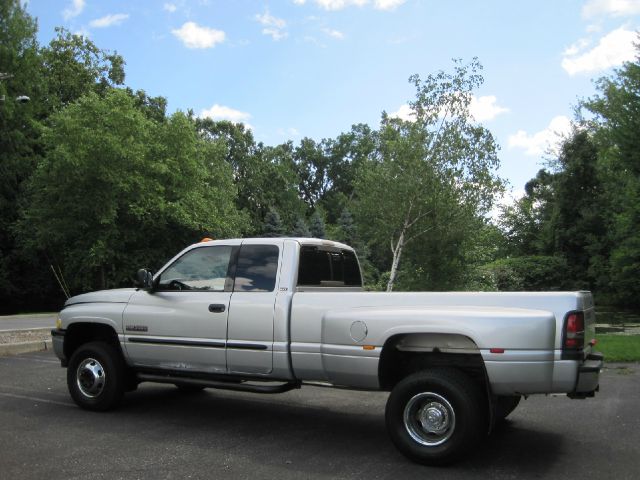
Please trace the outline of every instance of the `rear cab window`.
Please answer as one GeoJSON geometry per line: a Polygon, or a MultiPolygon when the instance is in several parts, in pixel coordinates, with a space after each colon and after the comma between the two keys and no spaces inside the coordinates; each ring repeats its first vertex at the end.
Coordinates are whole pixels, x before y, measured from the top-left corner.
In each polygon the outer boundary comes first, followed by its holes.
{"type": "Polygon", "coordinates": [[[328,288],[351,287],[362,287],[362,280],[359,265],[355,253],[350,250],[335,247],[313,246],[301,246],[297,287],[320,287],[328,288]]]}

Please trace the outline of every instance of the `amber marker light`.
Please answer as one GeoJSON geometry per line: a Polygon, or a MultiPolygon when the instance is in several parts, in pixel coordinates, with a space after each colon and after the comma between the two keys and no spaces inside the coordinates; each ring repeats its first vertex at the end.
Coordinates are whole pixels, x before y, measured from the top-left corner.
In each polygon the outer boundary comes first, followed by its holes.
{"type": "Polygon", "coordinates": [[[375,348],[375,346],[373,345],[363,345],[363,350],[374,350],[375,348]]]}

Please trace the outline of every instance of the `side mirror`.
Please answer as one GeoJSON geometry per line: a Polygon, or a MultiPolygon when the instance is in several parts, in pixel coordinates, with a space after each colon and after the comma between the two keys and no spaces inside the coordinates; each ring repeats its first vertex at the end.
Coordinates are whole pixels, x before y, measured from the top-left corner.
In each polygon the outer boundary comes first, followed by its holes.
{"type": "Polygon", "coordinates": [[[151,289],[153,284],[153,279],[152,275],[150,271],[146,269],[139,269],[136,276],[137,282],[137,287],[144,289],[151,289]]]}

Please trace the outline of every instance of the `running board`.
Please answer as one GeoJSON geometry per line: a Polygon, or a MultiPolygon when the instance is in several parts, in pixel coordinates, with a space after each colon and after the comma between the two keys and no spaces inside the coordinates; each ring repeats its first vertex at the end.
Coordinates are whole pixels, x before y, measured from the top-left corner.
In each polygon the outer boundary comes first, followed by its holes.
{"type": "Polygon", "coordinates": [[[273,385],[263,385],[252,383],[236,383],[221,381],[210,380],[161,375],[142,373],[137,373],[137,379],[141,382],[148,381],[158,383],[167,383],[181,385],[231,390],[238,391],[268,394],[283,393],[293,389],[300,388],[300,384],[295,382],[284,383],[273,385]]]}

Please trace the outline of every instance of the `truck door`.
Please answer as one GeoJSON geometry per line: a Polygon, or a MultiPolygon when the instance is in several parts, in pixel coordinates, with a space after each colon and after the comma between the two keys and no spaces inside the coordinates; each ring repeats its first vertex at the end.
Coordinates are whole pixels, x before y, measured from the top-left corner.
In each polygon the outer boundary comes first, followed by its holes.
{"type": "Polygon", "coordinates": [[[229,373],[242,373],[269,374],[273,368],[274,312],[277,293],[276,289],[282,243],[269,245],[261,244],[259,240],[243,240],[238,254],[235,273],[235,279],[228,321],[227,364],[229,373]]]}
{"type": "Polygon", "coordinates": [[[226,372],[226,359],[225,350],[229,304],[232,287],[230,268],[234,247],[230,245],[213,245],[193,248],[177,259],[157,277],[153,291],[138,290],[131,298],[123,314],[124,343],[129,359],[133,364],[181,371],[226,372]]]}

